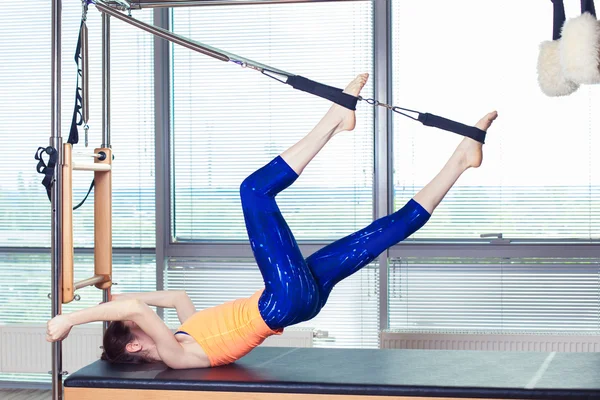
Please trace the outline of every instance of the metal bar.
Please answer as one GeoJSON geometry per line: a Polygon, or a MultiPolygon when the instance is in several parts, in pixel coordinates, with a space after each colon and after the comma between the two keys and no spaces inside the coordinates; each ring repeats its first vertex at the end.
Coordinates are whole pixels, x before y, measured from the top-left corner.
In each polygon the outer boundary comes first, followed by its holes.
{"type": "Polygon", "coordinates": [[[86,287],[102,283],[106,281],[106,276],[100,275],[96,275],[96,276],[80,281],[76,282],[74,285],[74,289],[77,290],[86,287]]]}
{"type": "Polygon", "coordinates": [[[465,258],[595,258],[600,257],[600,247],[596,244],[587,244],[562,246],[555,244],[522,245],[516,244],[487,244],[475,245],[443,244],[430,245],[405,242],[400,245],[391,248],[389,256],[392,258],[409,257],[419,257],[423,258],[434,257],[465,258]]]}
{"type": "MultiPolygon", "coordinates": [[[[375,153],[374,190],[374,218],[378,219],[387,216],[393,208],[393,199],[391,187],[392,177],[392,168],[391,145],[392,141],[391,126],[391,114],[388,110],[378,106],[375,111],[375,153]]],[[[391,6],[389,1],[374,1],[373,5],[374,41],[374,79],[375,97],[389,104],[391,95],[391,70],[390,65],[391,49],[390,40],[391,36],[390,21],[391,6]]],[[[384,251],[379,257],[379,330],[387,329],[389,324],[388,311],[388,251],[384,251]]]]}
{"type": "MultiPolygon", "coordinates": [[[[169,42],[155,35],[154,40],[154,73],[155,117],[155,184],[156,266],[156,290],[164,290],[164,275],[167,263],[166,255],[171,236],[170,196],[171,192],[170,173],[171,95],[171,67],[170,63],[171,57],[171,46],[169,42]]],[[[170,12],[166,9],[154,9],[154,25],[166,30],[170,29],[170,12]]],[[[164,309],[159,307],[157,311],[160,317],[164,319],[164,309]]]]}
{"type": "MultiPolygon", "coordinates": [[[[0,253],[5,254],[9,253],[20,254],[48,254],[50,248],[36,247],[0,247],[0,253]]],[[[114,254],[119,255],[126,255],[126,256],[143,254],[144,255],[151,255],[155,254],[154,248],[113,248],[114,254]]],[[[78,255],[88,255],[93,254],[94,248],[81,248],[80,246],[77,250],[78,255]]]]}
{"type": "MultiPolygon", "coordinates": [[[[110,58],[111,54],[110,49],[110,16],[106,14],[102,14],[102,104],[102,143],[100,148],[111,149],[111,89],[111,81],[110,58]]],[[[110,300],[110,285],[102,290],[103,301],[106,302],[110,300]]],[[[105,321],[102,325],[102,334],[105,334],[109,324],[105,321]]],[[[112,237],[110,237],[110,261],[112,270],[112,237]]],[[[95,243],[95,248],[94,253],[96,266],[97,260],[97,243],[95,243]]],[[[95,198],[95,221],[96,219],[96,196],[95,198]]],[[[109,159],[108,165],[112,164],[109,159]]],[[[100,159],[95,159],[96,163],[100,159]]],[[[96,226],[94,229],[96,236],[96,226]]],[[[111,176],[106,177],[110,180],[111,176]]],[[[104,165],[102,164],[94,163],[98,165],[104,165]]],[[[97,172],[94,173],[96,178],[97,172]]]]}
{"type": "MultiPolygon", "coordinates": [[[[61,241],[62,225],[62,171],[60,167],[62,160],[61,113],[61,68],[62,0],[52,0],[51,11],[52,15],[51,20],[51,131],[50,144],[58,153],[58,164],[55,170],[54,181],[51,192],[51,210],[52,214],[51,221],[51,318],[61,314],[62,298],[62,273],[61,269],[62,263],[61,241]]],[[[58,341],[52,344],[52,400],[62,400],[63,395],[62,380],[62,343],[58,341]]]]}
{"type": "Polygon", "coordinates": [[[165,29],[160,28],[153,25],[142,22],[113,9],[107,6],[100,1],[96,1],[95,4],[98,10],[102,12],[104,16],[113,16],[131,25],[174,43],[178,44],[192,50],[212,57],[222,61],[228,62],[231,59],[225,54],[197,43],[181,36],[175,34],[165,29]]]}
{"type": "MultiPolygon", "coordinates": [[[[505,258],[596,258],[600,257],[600,246],[596,244],[573,244],[569,245],[547,244],[491,244],[487,243],[477,244],[424,244],[408,240],[389,249],[389,257],[426,257],[505,258]]],[[[169,245],[165,256],[170,257],[253,258],[252,251],[248,243],[232,243],[207,242],[205,243],[177,243],[169,245]]],[[[323,243],[299,244],[301,251],[307,256],[330,243],[324,241],[323,243]]]]}
{"type": "MultiPolygon", "coordinates": [[[[253,5],[276,4],[312,3],[339,1],[341,0],[188,0],[190,1],[182,0],[164,0],[160,1],[152,0],[131,0],[133,1],[128,1],[132,9],[159,8],[185,7],[196,6],[213,6],[236,5],[253,5]]],[[[359,0],[343,0],[346,1],[361,1],[359,0]]]]}
{"type": "MultiPolygon", "coordinates": [[[[105,303],[110,301],[111,299],[111,287],[108,288],[102,291],[102,302],[104,302],[105,303]]],[[[111,321],[104,321],[102,322],[103,330],[103,337],[111,321]]]]}
{"type": "Polygon", "coordinates": [[[80,171],[93,171],[104,172],[111,171],[112,167],[111,165],[107,164],[99,164],[83,163],[79,163],[73,162],[73,170],[80,171]]]}
{"type": "MultiPolygon", "coordinates": [[[[192,257],[201,258],[205,257],[218,258],[243,258],[254,259],[253,253],[249,243],[225,243],[212,242],[204,244],[178,243],[168,245],[165,256],[167,257],[192,257]]],[[[320,244],[298,244],[303,255],[308,256],[324,247],[327,243],[320,244]]]]}
{"type": "Polygon", "coordinates": [[[100,158],[105,157],[105,155],[94,153],[72,152],[74,158],[75,157],[81,157],[100,158]]]}
{"type": "Polygon", "coordinates": [[[105,148],[111,148],[111,128],[110,124],[111,120],[110,107],[110,31],[110,16],[104,13],[102,16],[102,112],[102,143],[100,147],[105,148]]]}

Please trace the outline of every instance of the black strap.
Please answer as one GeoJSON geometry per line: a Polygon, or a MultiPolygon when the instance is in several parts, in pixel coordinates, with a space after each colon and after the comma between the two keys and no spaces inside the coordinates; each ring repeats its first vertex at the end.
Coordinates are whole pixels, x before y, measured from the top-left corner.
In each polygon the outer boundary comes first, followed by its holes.
{"type": "Polygon", "coordinates": [[[95,183],[95,179],[94,181],[93,179],[87,193],[84,198],[77,206],[73,207],[73,211],[77,210],[79,208],[84,204],[91,192],[94,187],[95,183]]]}
{"type": "MultiPolygon", "coordinates": [[[[562,36],[562,28],[566,20],[566,16],[565,11],[564,4],[563,0],[551,0],[553,4],[553,40],[559,40],[562,36]]],[[[582,0],[582,9],[583,7],[583,2],[586,0],[582,0]]]]}
{"type": "Polygon", "coordinates": [[[581,0],[581,13],[583,14],[586,12],[588,12],[595,17],[596,17],[595,5],[593,0],[581,0]]]}
{"type": "Polygon", "coordinates": [[[39,147],[36,152],[35,159],[39,161],[36,167],[38,173],[43,174],[44,176],[42,183],[46,190],[49,200],[51,200],[51,190],[53,185],[54,179],[54,171],[56,166],[58,153],[54,147],[49,146],[47,147],[39,147]],[[46,163],[42,157],[45,152],[48,156],[48,162],[46,163]]]}
{"type": "Polygon", "coordinates": [[[289,77],[286,83],[290,85],[294,88],[324,98],[351,110],[356,110],[356,106],[359,98],[343,92],[343,90],[335,87],[325,85],[297,75],[289,76],[289,77]]]}
{"type": "Polygon", "coordinates": [[[77,74],[76,85],[75,102],[70,129],[68,141],[66,142],[73,144],[77,144],[79,140],[78,128],[77,127],[82,125],[83,121],[82,109],[83,105],[83,99],[82,95],[83,89],[80,85],[80,78],[82,75],[82,69],[80,65],[81,57],[81,48],[82,32],[86,21],[82,20],[80,26],[79,34],[74,59],[77,66],[77,74]]]}
{"type": "Polygon", "coordinates": [[[444,130],[456,133],[463,136],[468,137],[483,144],[485,143],[486,132],[478,128],[447,119],[430,113],[419,113],[418,120],[427,126],[434,127],[444,130]]]}

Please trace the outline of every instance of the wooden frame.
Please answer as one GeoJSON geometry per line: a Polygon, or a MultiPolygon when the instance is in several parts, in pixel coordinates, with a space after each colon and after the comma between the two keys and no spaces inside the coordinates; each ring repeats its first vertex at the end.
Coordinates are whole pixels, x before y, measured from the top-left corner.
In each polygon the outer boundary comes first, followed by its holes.
{"type": "MultiPolygon", "coordinates": [[[[112,171],[97,171],[94,172],[95,185],[94,218],[94,236],[95,240],[94,254],[95,276],[100,276],[104,277],[104,281],[95,285],[98,289],[108,289],[112,285],[111,281],[112,271],[112,171]]],[[[103,153],[106,155],[103,160],[95,158],[95,164],[101,164],[112,166],[112,151],[108,148],[95,148],[94,153],[103,153]]]]}
{"type": "Polygon", "coordinates": [[[104,153],[104,158],[96,157],[94,163],[78,165],[73,162],[72,151],[72,145],[68,143],[63,145],[63,162],[62,166],[63,180],[63,188],[61,245],[63,254],[62,265],[62,304],[70,303],[75,297],[75,291],[81,288],[94,285],[100,289],[109,289],[112,284],[112,150],[107,148],[98,148],[93,151],[97,154],[104,153]],[[94,276],[75,283],[74,278],[73,218],[72,174],[74,170],[94,171],[95,190],[94,203],[94,276]]]}
{"type": "MultiPolygon", "coordinates": [[[[206,400],[460,400],[456,398],[398,396],[372,396],[350,395],[308,394],[269,393],[251,392],[216,392],[194,391],[164,390],[122,389],[88,388],[75,388],[65,387],[65,400],[103,400],[107,399],[114,400],[195,400],[199,399],[206,400]]],[[[482,399],[470,399],[473,400],[484,400],[482,399]]]]}
{"type": "Polygon", "coordinates": [[[62,193],[63,197],[62,208],[62,231],[61,235],[62,241],[61,245],[63,257],[62,260],[62,300],[63,304],[70,303],[74,298],[74,260],[73,237],[73,213],[72,190],[72,174],[73,170],[72,153],[72,144],[67,143],[63,145],[63,155],[62,174],[63,180],[62,193]]]}

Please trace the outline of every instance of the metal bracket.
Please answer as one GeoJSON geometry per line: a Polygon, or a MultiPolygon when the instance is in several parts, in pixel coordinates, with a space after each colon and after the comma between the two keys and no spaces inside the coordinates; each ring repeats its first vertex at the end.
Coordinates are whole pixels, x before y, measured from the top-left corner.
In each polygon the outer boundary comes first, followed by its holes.
{"type": "Polygon", "coordinates": [[[490,239],[490,244],[510,244],[512,240],[508,239],[504,239],[502,233],[488,233],[486,234],[482,234],[481,233],[480,238],[484,239],[487,238],[495,238],[491,240],[490,239]]]}

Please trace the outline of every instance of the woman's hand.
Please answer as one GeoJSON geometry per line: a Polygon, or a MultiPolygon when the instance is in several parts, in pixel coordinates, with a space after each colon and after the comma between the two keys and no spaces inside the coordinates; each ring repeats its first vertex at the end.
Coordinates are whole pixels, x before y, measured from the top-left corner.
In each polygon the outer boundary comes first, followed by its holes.
{"type": "Polygon", "coordinates": [[[59,315],[47,322],[47,332],[46,341],[51,342],[62,341],[68,336],[73,326],[66,315],[59,315]]]}

